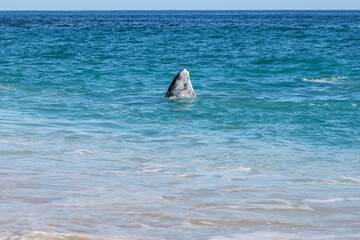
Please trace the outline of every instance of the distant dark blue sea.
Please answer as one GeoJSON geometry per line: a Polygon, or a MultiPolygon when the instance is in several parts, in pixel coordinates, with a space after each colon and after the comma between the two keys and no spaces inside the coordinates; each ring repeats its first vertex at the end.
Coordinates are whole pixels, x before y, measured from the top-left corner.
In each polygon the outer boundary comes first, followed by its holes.
{"type": "Polygon", "coordinates": [[[360,239],[360,11],[151,11],[15,12],[1,11],[0,16],[0,240],[67,239],[204,239],[215,240],[244,239],[360,239]],[[188,69],[197,98],[192,100],[167,100],[164,96],[173,78],[184,68],[188,69]]]}

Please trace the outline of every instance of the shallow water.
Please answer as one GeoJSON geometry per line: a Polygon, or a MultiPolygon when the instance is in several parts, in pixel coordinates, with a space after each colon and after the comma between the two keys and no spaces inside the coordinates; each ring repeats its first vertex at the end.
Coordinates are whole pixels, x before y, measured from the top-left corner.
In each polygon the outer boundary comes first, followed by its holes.
{"type": "Polygon", "coordinates": [[[360,11],[305,12],[263,11],[200,12],[196,11],[121,12],[0,12],[0,239],[285,239],[360,239],[360,233],[360,125],[360,84],[359,50],[360,11]],[[188,69],[198,98],[193,101],[173,101],[162,98],[172,80],[183,67],[188,69]]]}

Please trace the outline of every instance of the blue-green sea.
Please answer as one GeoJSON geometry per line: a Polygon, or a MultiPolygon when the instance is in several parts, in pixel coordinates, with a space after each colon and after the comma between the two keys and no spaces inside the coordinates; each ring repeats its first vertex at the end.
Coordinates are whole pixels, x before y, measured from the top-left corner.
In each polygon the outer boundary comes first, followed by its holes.
{"type": "Polygon", "coordinates": [[[360,11],[123,11],[15,12],[1,11],[0,16],[0,240],[129,239],[199,239],[203,240],[266,239],[286,240],[295,239],[360,239],[360,11]],[[184,68],[188,69],[197,99],[165,99],[164,95],[176,74],[184,68]]]}

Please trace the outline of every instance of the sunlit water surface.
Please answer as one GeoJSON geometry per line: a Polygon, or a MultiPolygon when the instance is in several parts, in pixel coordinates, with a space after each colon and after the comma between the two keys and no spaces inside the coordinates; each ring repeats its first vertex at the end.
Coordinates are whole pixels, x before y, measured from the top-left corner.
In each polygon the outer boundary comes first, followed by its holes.
{"type": "Polygon", "coordinates": [[[0,239],[175,239],[360,239],[360,64],[360,11],[306,12],[176,12],[151,12],[0,12],[0,239]],[[188,68],[198,99],[191,101],[170,101],[162,98],[174,76],[184,68],[188,68]]]}

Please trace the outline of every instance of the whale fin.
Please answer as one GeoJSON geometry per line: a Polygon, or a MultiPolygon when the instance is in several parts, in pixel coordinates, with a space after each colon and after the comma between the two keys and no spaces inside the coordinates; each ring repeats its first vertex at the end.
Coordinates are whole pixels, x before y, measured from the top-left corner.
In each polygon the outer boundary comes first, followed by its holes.
{"type": "Polygon", "coordinates": [[[172,98],[176,97],[185,98],[196,98],[196,95],[192,86],[189,73],[186,69],[183,69],[183,70],[179,72],[175,78],[173,80],[166,93],[165,98],[172,98]]]}

